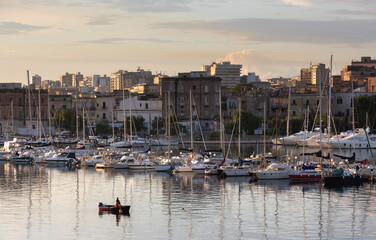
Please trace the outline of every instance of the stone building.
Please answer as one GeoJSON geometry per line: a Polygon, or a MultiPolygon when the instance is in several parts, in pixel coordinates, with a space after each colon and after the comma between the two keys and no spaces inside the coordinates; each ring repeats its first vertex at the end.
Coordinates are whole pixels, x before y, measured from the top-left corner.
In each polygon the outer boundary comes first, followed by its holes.
{"type": "Polygon", "coordinates": [[[191,104],[190,103],[190,91],[192,94],[192,98],[193,118],[197,120],[197,115],[202,122],[201,125],[204,129],[212,128],[212,120],[219,119],[219,91],[221,87],[221,78],[215,77],[170,77],[168,78],[163,78],[162,85],[162,95],[163,103],[162,107],[163,117],[167,116],[167,106],[168,92],[170,92],[170,97],[171,111],[176,114],[181,121],[189,121],[190,117],[191,104]]]}

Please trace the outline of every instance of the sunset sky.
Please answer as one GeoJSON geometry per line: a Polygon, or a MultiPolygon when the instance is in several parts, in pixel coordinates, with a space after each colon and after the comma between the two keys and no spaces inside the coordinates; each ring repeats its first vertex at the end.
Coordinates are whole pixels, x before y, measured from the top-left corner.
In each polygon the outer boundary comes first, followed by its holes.
{"type": "Polygon", "coordinates": [[[171,75],[186,71],[201,70],[201,65],[216,61],[229,60],[233,63],[243,64],[243,75],[250,71],[255,72],[263,79],[280,76],[289,77],[299,75],[300,69],[319,62],[328,64],[333,53],[333,73],[339,73],[343,66],[363,56],[376,57],[376,0],[199,0],[0,0],[0,82],[26,82],[26,69],[33,75],[40,74],[43,80],[58,80],[59,76],[67,72],[80,72],[84,75],[101,74],[109,74],[120,69],[127,70],[134,70],[138,67],[171,75]]]}

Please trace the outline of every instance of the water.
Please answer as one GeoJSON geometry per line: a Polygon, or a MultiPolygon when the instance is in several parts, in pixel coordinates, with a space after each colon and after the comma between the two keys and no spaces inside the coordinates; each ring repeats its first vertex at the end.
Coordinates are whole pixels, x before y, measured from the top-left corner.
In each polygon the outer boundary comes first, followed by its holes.
{"type": "Polygon", "coordinates": [[[366,184],[358,188],[325,189],[321,184],[293,184],[288,181],[261,181],[251,184],[248,177],[221,179],[190,174],[171,175],[149,171],[138,172],[126,170],[96,170],[92,168],[69,170],[63,167],[58,168],[39,166],[17,166],[7,162],[0,162],[0,239],[224,239],[376,239],[374,224],[376,220],[376,187],[372,184],[366,184]],[[118,196],[122,203],[131,205],[130,216],[119,216],[108,214],[98,215],[97,202],[113,204],[118,196]]]}

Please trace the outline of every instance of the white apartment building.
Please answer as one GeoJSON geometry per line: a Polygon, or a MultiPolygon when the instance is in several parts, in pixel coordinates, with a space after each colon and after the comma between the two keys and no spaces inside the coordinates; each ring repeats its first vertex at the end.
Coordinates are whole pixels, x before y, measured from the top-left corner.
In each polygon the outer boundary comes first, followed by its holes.
{"type": "Polygon", "coordinates": [[[221,85],[225,86],[229,88],[233,88],[236,84],[240,83],[240,80],[242,65],[236,64],[232,64],[229,62],[222,62],[220,63],[212,62],[211,65],[203,65],[202,67],[202,71],[206,71],[208,76],[213,76],[222,78],[221,85]]]}

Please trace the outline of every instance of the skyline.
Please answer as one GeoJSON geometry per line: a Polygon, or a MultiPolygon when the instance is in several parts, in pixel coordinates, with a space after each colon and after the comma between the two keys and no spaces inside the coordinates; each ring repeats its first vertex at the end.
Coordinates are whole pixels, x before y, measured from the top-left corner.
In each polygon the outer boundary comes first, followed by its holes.
{"type": "Polygon", "coordinates": [[[243,0],[231,1],[199,0],[195,1],[181,0],[170,1],[132,0],[121,1],[111,0],[68,0],[64,1],[56,0],[0,0],[0,82],[27,82],[26,70],[30,70],[31,75],[38,74],[45,80],[56,80],[66,72],[80,72],[84,75],[101,74],[109,74],[120,69],[132,71],[139,67],[148,70],[174,75],[180,72],[200,70],[202,65],[209,64],[213,61],[230,61],[234,64],[243,64],[242,74],[255,71],[262,79],[273,77],[292,77],[300,74],[300,68],[306,68],[310,64],[325,63],[328,67],[331,55],[333,55],[333,74],[339,74],[343,67],[364,56],[376,57],[372,49],[376,49],[376,3],[371,0],[360,0],[356,2],[348,0],[257,0],[249,1],[243,0]]]}

